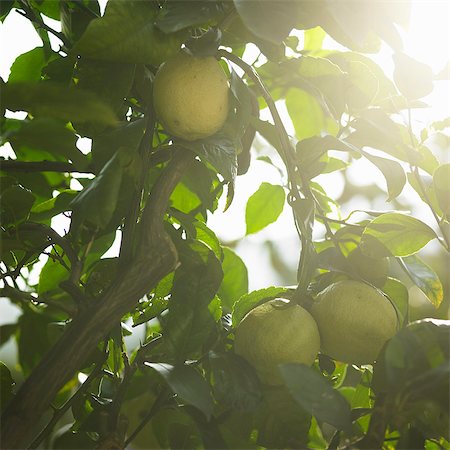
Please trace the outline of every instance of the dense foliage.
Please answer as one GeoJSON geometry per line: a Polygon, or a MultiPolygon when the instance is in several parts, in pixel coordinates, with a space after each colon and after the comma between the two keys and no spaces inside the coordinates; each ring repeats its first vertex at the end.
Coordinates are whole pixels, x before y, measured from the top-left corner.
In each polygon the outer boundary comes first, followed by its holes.
{"type": "MultiPolygon", "coordinates": [[[[433,90],[434,76],[430,68],[404,54],[398,29],[408,21],[409,5],[405,2],[294,1],[129,1],[109,0],[103,16],[97,1],[14,0],[1,2],[2,21],[14,9],[34,24],[43,44],[16,58],[7,82],[1,81],[2,101],[1,144],[9,143],[16,157],[1,160],[1,294],[22,310],[19,320],[1,327],[1,344],[15,338],[18,348],[18,367],[1,366],[2,448],[130,448],[449,448],[450,324],[447,319],[448,301],[437,272],[444,275],[450,243],[450,164],[441,164],[439,142],[448,142],[449,117],[419,128],[413,123],[414,110],[428,106],[421,100],[433,90]],[[254,307],[279,296],[309,309],[317,293],[343,278],[359,280],[378,287],[395,308],[400,330],[384,347],[374,365],[351,366],[320,353],[312,367],[293,363],[279,365],[280,385],[263,385],[251,364],[233,351],[234,333],[241,320],[254,307]],[[261,183],[246,203],[246,234],[256,233],[277,220],[284,208],[291,208],[301,244],[296,289],[276,285],[248,293],[248,270],[236,251],[220,242],[206,222],[212,212],[233,202],[236,176],[244,176],[256,158],[281,170],[280,184],[261,183]],[[183,48],[196,56],[217,56],[230,79],[230,107],[226,123],[219,132],[202,140],[188,141],[168,135],[155,116],[152,104],[152,83],[159,65],[183,48]],[[357,193],[346,174],[347,168],[362,157],[386,179],[387,210],[364,210],[354,201],[351,214],[343,218],[339,208],[357,193]],[[412,321],[407,292],[414,283],[435,307],[434,319],[412,321]],[[428,206],[436,222],[433,227],[410,214],[400,195],[407,185],[415,194],[414,202],[428,206]],[[322,187],[317,176],[340,171],[347,185],[339,199],[322,187]],[[389,46],[396,62],[392,81],[371,58],[383,44],[389,46]],[[127,347],[124,340],[139,325],[146,337],[138,348],[127,347]],[[432,240],[439,248],[434,265],[418,254],[432,240]],[[296,134],[290,137],[277,108],[285,105],[296,134]],[[117,237],[121,241],[118,256],[102,258],[117,237]],[[90,152],[78,150],[78,138],[90,138],[90,152]],[[64,236],[55,230],[56,222],[68,223],[64,236]],[[325,49],[330,36],[342,50],[325,49]],[[50,27],[48,18],[61,22],[61,32],[50,27]],[[242,56],[250,48],[256,56],[254,63],[242,56]]],[[[379,195],[378,186],[361,195],[379,195]]]]}

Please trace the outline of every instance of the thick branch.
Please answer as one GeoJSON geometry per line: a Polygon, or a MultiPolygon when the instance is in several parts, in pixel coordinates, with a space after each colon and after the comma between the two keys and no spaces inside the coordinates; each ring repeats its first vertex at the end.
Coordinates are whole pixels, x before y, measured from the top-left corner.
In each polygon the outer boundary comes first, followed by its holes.
{"type": "Polygon", "coordinates": [[[0,170],[6,171],[21,172],[57,172],[68,173],[72,172],[83,173],[93,173],[93,171],[88,169],[84,169],[76,168],[72,163],[59,161],[38,161],[30,162],[26,161],[10,160],[0,160],[0,170]]]}
{"type": "Polygon", "coordinates": [[[134,262],[102,297],[83,310],[74,319],[60,339],[45,356],[22,386],[12,402],[7,407],[2,417],[1,430],[2,448],[22,448],[29,444],[31,439],[40,431],[33,428],[57,393],[85,362],[96,346],[125,313],[132,309],[140,298],[151,290],[161,279],[175,268],[177,263],[177,255],[175,247],[164,229],[163,219],[171,193],[180,180],[193,155],[188,152],[177,152],[172,160],[155,184],[149,201],[144,211],[144,220],[146,235],[134,262]]]}

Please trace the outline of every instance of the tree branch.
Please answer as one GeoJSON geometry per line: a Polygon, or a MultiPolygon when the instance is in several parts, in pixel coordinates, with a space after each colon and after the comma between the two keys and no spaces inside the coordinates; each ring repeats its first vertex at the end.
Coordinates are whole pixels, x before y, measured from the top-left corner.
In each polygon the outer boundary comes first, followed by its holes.
{"type": "Polygon", "coordinates": [[[84,169],[76,168],[72,163],[59,161],[37,161],[33,162],[13,160],[0,160],[0,170],[6,171],[19,172],[57,172],[68,173],[72,172],[83,173],[93,173],[93,171],[88,169],[84,169]]]}
{"type": "Polygon", "coordinates": [[[175,269],[177,262],[177,255],[175,247],[164,228],[163,220],[171,193],[180,180],[185,170],[193,159],[193,153],[179,150],[174,156],[155,184],[148,202],[144,210],[141,230],[145,232],[135,260],[107,291],[103,296],[83,310],[74,319],[63,335],[44,357],[19,390],[13,401],[8,404],[3,414],[1,424],[2,448],[23,448],[28,445],[36,433],[35,424],[51,403],[57,393],[85,362],[89,355],[126,312],[133,308],[138,300],[152,289],[162,278],[175,269]]]}

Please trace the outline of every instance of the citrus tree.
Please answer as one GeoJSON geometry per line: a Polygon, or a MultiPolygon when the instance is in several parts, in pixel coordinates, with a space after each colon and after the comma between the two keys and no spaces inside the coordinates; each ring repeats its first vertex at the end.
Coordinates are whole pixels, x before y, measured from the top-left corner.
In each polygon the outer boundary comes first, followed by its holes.
{"type": "Polygon", "coordinates": [[[43,44],[17,57],[2,87],[2,144],[9,143],[16,157],[1,160],[1,294],[22,310],[17,322],[1,326],[1,344],[15,338],[18,349],[17,367],[1,366],[2,448],[402,448],[449,449],[449,340],[448,301],[437,273],[444,273],[450,243],[449,164],[441,164],[436,142],[448,142],[449,118],[417,127],[413,117],[438,78],[430,68],[403,53],[399,28],[407,23],[409,6],[406,2],[256,1],[109,1],[102,15],[97,1],[2,0],[2,21],[13,10],[30,20],[43,44]],[[245,211],[247,234],[256,233],[277,220],[283,209],[290,209],[301,246],[295,287],[271,286],[249,293],[247,267],[233,249],[220,241],[206,220],[219,208],[228,209],[235,195],[235,181],[259,160],[280,171],[280,184],[257,181],[245,211]],[[385,180],[386,209],[369,211],[352,199],[356,191],[347,172],[357,161],[366,160],[385,180]],[[407,293],[412,284],[418,287],[436,309],[431,318],[412,319],[407,293]],[[396,66],[391,80],[369,55],[388,45],[396,66]],[[324,175],[340,171],[345,188],[339,197],[320,186],[324,175]],[[427,223],[407,211],[412,203],[427,207],[434,222],[427,223]],[[433,240],[437,264],[427,263],[418,253],[433,240]],[[141,343],[134,347],[124,342],[135,326],[144,331],[141,343]],[[115,257],[103,257],[117,238],[120,246],[115,257]],[[405,188],[414,193],[409,206],[400,196],[405,188]],[[78,138],[89,138],[89,150],[79,151],[78,138]],[[61,219],[68,225],[64,234],[55,229],[61,219]],[[352,206],[346,218],[340,211],[344,203],[352,206]]]}

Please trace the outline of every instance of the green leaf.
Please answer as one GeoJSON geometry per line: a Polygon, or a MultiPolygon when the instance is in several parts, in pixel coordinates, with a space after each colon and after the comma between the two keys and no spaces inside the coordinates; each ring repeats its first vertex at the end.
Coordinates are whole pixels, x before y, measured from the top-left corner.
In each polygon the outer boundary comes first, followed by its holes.
{"type": "Polygon", "coordinates": [[[224,275],[218,294],[224,306],[225,306],[230,310],[232,310],[234,304],[240,297],[248,292],[248,273],[246,265],[242,260],[235,252],[228,248],[224,247],[223,249],[224,257],[222,264],[224,275]]]}
{"type": "Polygon", "coordinates": [[[0,347],[6,343],[16,332],[18,330],[18,326],[17,323],[7,323],[9,324],[4,324],[0,326],[0,347]]]}
{"type": "Polygon", "coordinates": [[[20,128],[15,132],[11,134],[10,141],[15,149],[25,146],[35,150],[43,151],[49,154],[49,159],[72,161],[79,170],[85,169],[89,163],[86,157],[76,146],[77,137],[74,132],[69,129],[64,121],[59,120],[52,118],[43,117],[30,120],[20,121],[20,128]]]}
{"type": "Polygon", "coordinates": [[[312,416],[296,402],[285,386],[265,386],[263,393],[263,401],[256,413],[256,421],[258,432],[257,443],[264,448],[273,449],[282,449],[289,448],[302,449],[307,448],[308,433],[312,416]]]}
{"type": "Polygon", "coordinates": [[[371,257],[398,256],[408,256],[414,254],[427,244],[431,240],[437,237],[435,233],[429,226],[415,218],[399,213],[387,213],[379,216],[374,219],[368,224],[363,233],[360,245],[364,253],[371,257]]]}
{"type": "Polygon", "coordinates": [[[234,4],[237,11],[247,28],[253,33],[260,38],[271,42],[278,45],[283,39],[287,37],[297,21],[298,9],[296,2],[286,1],[280,0],[276,2],[271,2],[267,1],[259,3],[256,8],[255,3],[247,0],[234,0],[234,4]]]}
{"type": "Polygon", "coordinates": [[[213,231],[209,228],[208,228],[206,224],[198,220],[193,223],[196,232],[194,238],[199,241],[205,244],[213,251],[217,258],[217,259],[222,260],[224,256],[224,252],[217,237],[213,231]]]}
{"type": "Polygon", "coordinates": [[[422,291],[433,305],[438,308],[443,300],[444,296],[443,286],[438,276],[431,267],[430,267],[416,255],[401,258],[402,264],[405,271],[411,279],[422,291]]]}
{"type": "Polygon", "coordinates": [[[207,138],[197,141],[182,141],[182,146],[188,148],[213,165],[223,176],[225,180],[232,181],[236,178],[237,172],[237,162],[236,147],[232,139],[221,131],[207,138]]]}
{"type": "Polygon", "coordinates": [[[398,162],[388,159],[372,155],[368,152],[362,151],[362,154],[380,170],[383,174],[385,178],[387,183],[388,195],[387,201],[391,201],[397,197],[401,193],[406,182],[406,176],[403,168],[398,162]]]}
{"type": "Polygon", "coordinates": [[[435,171],[433,175],[433,184],[437,199],[442,210],[444,214],[449,215],[450,213],[450,164],[448,163],[439,166],[435,171]]]}
{"type": "Polygon", "coordinates": [[[59,289],[59,283],[69,278],[69,274],[70,262],[60,247],[56,247],[56,249],[53,249],[46,263],[40,272],[38,288],[38,294],[41,295],[44,293],[59,289]]]}
{"type": "Polygon", "coordinates": [[[2,91],[2,100],[4,107],[12,111],[27,111],[36,116],[50,117],[67,121],[90,122],[113,126],[116,122],[116,117],[110,108],[101,101],[94,93],[83,91],[80,89],[69,88],[64,85],[46,81],[36,83],[26,82],[4,84],[2,91]]]}
{"type": "Polygon", "coordinates": [[[281,296],[289,290],[283,287],[276,287],[272,286],[272,287],[262,289],[250,292],[252,293],[245,294],[236,301],[233,306],[232,317],[232,321],[233,327],[237,327],[246,314],[252,309],[268,300],[281,296]]]}
{"type": "Polygon", "coordinates": [[[130,164],[133,156],[125,151],[118,151],[91,182],[85,189],[83,189],[71,203],[72,208],[77,216],[73,222],[73,228],[76,229],[81,223],[85,221],[94,226],[102,229],[106,227],[112,218],[115,211],[119,196],[122,177],[126,166],[130,164]]]}
{"type": "Polygon", "coordinates": [[[248,199],[245,216],[246,224],[246,235],[256,233],[277,220],[283,210],[285,201],[285,195],[284,190],[281,186],[263,182],[255,193],[248,199]]]}
{"type": "Polygon", "coordinates": [[[313,415],[319,420],[323,421],[333,426],[339,430],[344,430],[348,432],[351,430],[351,413],[350,406],[343,396],[329,384],[324,377],[311,368],[301,364],[288,363],[280,365],[280,370],[288,388],[294,398],[305,410],[313,415]]]}
{"type": "Polygon", "coordinates": [[[31,220],[36,221],[42,221],[47,220],[65,211],[69,211],[71,209],[70,205],[71,201],[75,198],[79,191],[71,190],[63,190],[56,196],[46,201],[37,204],[32,207],[31,212],[31,220]]]}
{"type": "Polygon", "coordinates": [[[395,65],[394,74],[394,80],[401,93],[410,100],[414,100],[424,97],[433,91],[433,73],[430,67],[402,53],[398,53],[393,56],[395,65]]]}
{"type": "Polygon", "coordinates": [[[2,222],[4,225],[11,224],[17,224],[27,219],[36,197],[29,191],[21,186],[14,185],[6,189],[0,193],[2,222]]]}
{"type": "Polygon", "coordinates": [[[115,0],[108,3],[103,17],[96,19],[91,22],[83,35],[73,48],[73,53],[92,58],[105,61],[149,64],[157,66],[177,52],[183,41],[184,33],[166,34],[155,27],[155,21],[159,11],[155,3],[151,2],[115,0]]]}
{"type": "Polygon", "coordinates": [[[166,336],[178,360],[185,360],[198,352],[215,327],[215,320],[208,307],[220,286],[223,275],[220,263],[212,251],[205,245],[197,241],[191,241],[178,243],[178,250],[181,266],[176,270],[173,283],[172,293],[169,303],[169,310],[164,330],[166,336]]]}
{"type": "Polygon", "coordinates": [[[399,321],[401,326],[408,322],[409,310],[409,297],[408,290],[404,284],[398,280],[393,278],[388,277],[381,289],[389,298],[393,303],[397,312],[399,321]]]}
{"type": "Polygon", "coordinates": [[[135,65],[102,61],[97,61],[90,59],[85,60],[81,59],[77,64],[77,70],[76,75],[78,83],[77,88],[95,93],[105,104],[111,107],[112,111],[118,114],[122,110],[126,111],[127,108],[124,109],[124,99],[128,97],[132,85],[135,72],[135,65]]]}
{"type": "Polygon", "coordinates": [[[18,82],[22,82],[39,81],[41,78],[41,71],[46,62],[46,55],[43,47],[37,47],[19,56],[18,56],[11,67],[11,71],[8,80],[9,83],[18,82]]]}
{"type": "Polygon", "coordinates": [[[214,406],[210,390],[209,385],[206,381],[194,367],[186,365],[173,366],[169,364],[161,363],[153,363],[145,362],[145,365],[155,370],[162,376],[173,391],[188,403],[194,406],[204,413],[208,421],[212,414],[214,406]]]}
{"type": "Polygon", "coordinates": [[[3,411],[4,408],[13,397],[13,388],[15,383],[8,368],[4,363],[0,361],[0,391],[2,394],[0,397],[0,411],[3,411]]]}
{"type": "Polygon", "coordinates": [[[209,358],[210,365],[214,382],[213,387],[214,396],[218,402],[231,407],[236,410],[245,411],[250,411],[255,410],[261,400],[261,387],[259,379],[253,367],[243,358],[230,352],[218,354],[210,351],[209,358]]]}
{"type": "Polygon", "coordinates": [[[216,1],[210,1],[206,2],[202,0],[187,1],[172,1],[164,3],[156,19],[155,26],[165,33],[173,33],[192,26],[204,24],[213,20],[222,13],[222,6],[220,2],[216,1]]]}

